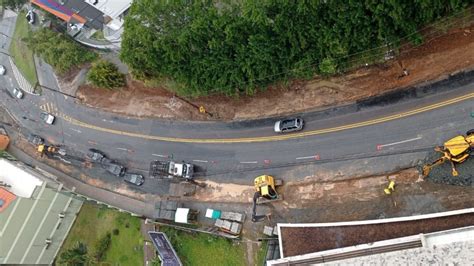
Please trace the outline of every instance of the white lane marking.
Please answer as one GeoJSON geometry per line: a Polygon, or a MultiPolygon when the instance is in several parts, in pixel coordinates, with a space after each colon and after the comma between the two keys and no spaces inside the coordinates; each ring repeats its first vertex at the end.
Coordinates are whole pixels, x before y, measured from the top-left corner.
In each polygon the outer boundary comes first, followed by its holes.
{"type": "Polygon", "coordinates": [[[128,151],[128,149],[124,148],[117,148],[115,149],[126,151],[128,151]]]}
{"type": "Polygon", "coordinates": [[[410,139],[405,140],[392,143],[380,145],[378,145],[379,148],[384,147],[396,145],[409,142],[414,141],[421,139],[422,139],[422,136],[418,136],[418,137],[410,139]]]}
{"type": "Polygon", "coordinates": [[[195,162],[199,162],[208,163],[208,161],[206,160],[192,160],[195,162]]]}
{"type": "Polygon", "coordinates": [[[316,158],[315,157],[314,154],[313,156],[299,157],[296,158],[296,160],[312,159],[316,158]]]}
{"type": "Polygon", "coordinates": [[[73,136],[65,132],[63,132],[64,134],[65,135],[69,137],[71,137],[73,136]]]}
{"type": "Polygon", "coordinates": [[[102,121],[107,122],[114,123],[114,121],[110,120],[102,119],[102,121]]]}
{"type": "Polygon", "coordinates": [[[69,129],[78,133],[82,133],[80,130],[72,128],[69,129]]]}
{"type": "Polygon", "coordinates": [[[245,162],[241,162],[239,163],[246,164],[256,164],[259,162],[257,161],[247,161],[245,162]]]}
{"type": "Polygon", "coordinates": [[[156,154],[152,154],[152,156],[154,156],[164,158],[168,158],[168,156],[164,155],[156,154]]]}

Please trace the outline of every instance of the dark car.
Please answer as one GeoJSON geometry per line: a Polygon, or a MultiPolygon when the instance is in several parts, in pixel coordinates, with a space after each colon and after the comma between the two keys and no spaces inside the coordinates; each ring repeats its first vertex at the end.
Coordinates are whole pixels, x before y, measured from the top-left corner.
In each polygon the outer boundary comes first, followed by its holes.
{"type": "Polygon", "coordinates": [[[290,118],[292,119],[287,119],[281,120],[276,122],[274,126],[274,131],[278,133],[283,133],[297,131],[302,130],[304,125],[304,122],[302,118],[290,118]]]}
{"type": "Polygon", "coordinates": [[[125,173],[124,176],[124,181],[135,185],[140,186],[144,183],[144,179],[143,175],[131,173],[125,173]]]}
{"type": "Polygon", "coordinates": [[[34,10],[29,10],[26,15],[26,18],[29,24],[34,24],[35,22],[35,18],[36,14],[32,11],[34,10]]]}
{"type": "Polygon", "coordinates": [[[27,138],[28,142],[34,145],[40,145],[44,143],[44,139],[37,135],[33,134],[29,134],[27,138]]]}
{"type": "Polygon", "coordinates": [[[126,170],[127,169],[123,166],[115,162],[111,161],[110,162],[104,163],[102,163],[102,167],[108,172],[114,175],[119,177],[124,175],[126,170]]]}
{"type": "Polygon", "coordinates": [[[89,149],[89,151],[86,155],[86,158],[91,161],[99,163],[101,163],[105,157],[105,154],[102,152],[96,149],[89,149]]]}

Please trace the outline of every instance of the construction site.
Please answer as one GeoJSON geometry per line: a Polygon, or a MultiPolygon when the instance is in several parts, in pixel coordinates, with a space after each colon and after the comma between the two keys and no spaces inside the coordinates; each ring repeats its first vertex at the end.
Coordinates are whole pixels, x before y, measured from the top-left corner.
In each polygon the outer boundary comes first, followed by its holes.
{"type": "MultiPolygon", "coordinates": [[[[45,140],[14,133],[7,137],[5,132],[2,136],[33,159],[54,167],[86,184],[137,199],[142,204],[132,211],[129,206],[117,206],[132,212],[140,212],[149,222],[169,225],[180,230],[210,234],[231,239],[268,242],[267,260],[280,259],[277,225],[281,223],[320,223],[380,219],[435,213],[472,208],[474,160],[470,158],[474,137],[473,130],[446,140],[443,145],[426,152],[426,157],[418,166],[379,175],[346,177],[335,180],[308,177],[299,181],[268,175],[257,175],[252,184],[242,184],[215,182],[192,170],[193,164],[180,164],[167,160],[151,162],[147,179],[157,183],[161,190],[150,193],[131,190],[115,177],[122,173],[108,169],[111,164],[122,170],[120,163],[112,159],[105,160],[97,155],[79,153],[64,146],[49,144],[45,140]],[[187,168],[188,175],[183,174],[183,167],[187,168]],[[103,176],[96,179],[95,175],[103,176]]],[[[385,229],[367,229],[374,233],[366,234],[364,230],[348,231],[338,231],[337,248],[399,237],[398,232],[403,232],[401,236],[438,231],[474,225],[471,213],[448,220],[432,220],[422,226],[411,226],[413,233],[402,226],[390,225],[390,236],[377,236],[376,232],[385,232],[385,229]],[[366,239],[361,239],[359,235],[366,235],[366,239]],[[355,236],[360,242],[352,242],[355,236]]],[[[291,237],[300,239],[297,234],[305,235],[309,240],[315,238],[304,232],[296,234],[290,233],[291,237]]],[[[320,168],[329,162],[323,162],[315,164],[320,168]]],[[[314,249],[319,251],[333,248],[329,247],[314,249]]],[[[325,240],[323,246],[334,242],[325,240]]],[[[12,119],[10,128],[16,127],[12,119]]],[[[14,148],[11,154],[19,152],[14,148]]]]}
{"type": "MultiPolygon", "coordinates": [[[[474,111],[472,107],[474,76],[474,33],[471,7],[466,14],[443,25],[434,24],[419,32],[427,41],[421,45],[404,44],[394,56],[389,50],[381,63],[360,66],[346,73],[326,78],[318,76],[310,80],[294,80],[285,88],[273,87],[250,98],[246,95],[234,100],[220,95],[186,99],[162,88],[151,88],[127,75],[127,86],[119,90],[105,90],[80,82],[86,72],[78,68],[58,78],[44,61],[37,62],[39,80],[57,89],[44,89],[43,95],[26,94],[16,98],[7,88],[0,90],[0,161],[8,173],[0,173],[0,217],[0,246],[9,248],[0,250],[0,264],[31,263],[58,263],[61,246],[69,248],[92,226],[85,221],[105,221],[100,230],[110,230],[111,239],[134,233],[141,236],[124,245],[145,264],[158,262],[162,265],[193,265],[177,232],[193,238],[204,236],[204,243],[223,243],[245,250],[236,256],[241,265],[305,265],[323,263],[329,265],[361,265],[386,263],[467,265],[474,261],[474,111]],[[67,236],[76,226],[83,226],[69,242],[67,236]],[[82,208],[89,212],[90,217],[79,217],[82,208]],[[117,211],[106,219],[101,216],[109,210],[117,211]],[[123,218],[122,213],[134,218],[135,224],[123,218]],[[297,132],[281,132],[284,125],[297,132]],[[292,118],[286,115],[300,113],[292,118]]],[[[107,264],[137,264],[122,258],[107,264]]],[[[210,261],[208,265],[224,265],[225,257],[223,262],[210,261]]]]}

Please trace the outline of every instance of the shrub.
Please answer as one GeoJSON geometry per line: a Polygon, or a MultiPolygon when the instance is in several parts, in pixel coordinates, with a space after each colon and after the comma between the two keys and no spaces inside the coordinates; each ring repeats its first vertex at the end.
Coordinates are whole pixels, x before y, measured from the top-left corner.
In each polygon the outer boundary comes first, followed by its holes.
{"type": "Polygon", "coordinates": [[[101,60],[95,63],[94,63],[91,69],[88,74],[88,79],[94,86],[111,89],[112,88],[123,87],[125,84],[125,78],[124,74],[120,73],[117,67],[113,63],[103,60],[101,60]]]}
{"type": "Polygon", "coordinates": [[[110,232],[108,232],[97,242],[96,247],[95,258],[98,262],[103,260],[108,249],[111,243],[111,236],[110,232]]]}

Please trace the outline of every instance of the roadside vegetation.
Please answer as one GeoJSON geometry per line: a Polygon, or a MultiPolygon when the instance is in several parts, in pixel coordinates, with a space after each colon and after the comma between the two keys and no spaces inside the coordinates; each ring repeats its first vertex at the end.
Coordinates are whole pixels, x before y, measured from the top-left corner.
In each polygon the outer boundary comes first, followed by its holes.
{"type": "Polygon", "coordinates": [[[26,40],[28,47],[40,56],[60,74],[64,74],[73,68],[92,61],[97,58],[97,54],[83,47],[70,39],[62,33],[58,33],[46,28],[41,29],[30,34],[30,35],[26,40]]]}
{"type": "Polygon", "coordinates": [[[24,41],[31,33],[28,22],[25,18],[26,13],[23,11],[18,14],[16,22],[15,30],[13,35],[11,44],[9,48],[9,52],[15,64],[22,74],[33,87],[36,83],[37,79],[34,61],[33,52],[26,44],[24,41]]]}
{"type": "Polygon", "coordinates": [[[160,231],[165,233],[171,242],[180,259],[184,265],[205,265],[209,266],[234,265],[246,265],[246,258],[245,245],[240,242],[235,242],[222,238],[200,233],[192,234],[181,231],[179,231],[169,227],[161,226],[160,231]]]}
{"type": "Polygon", "coordinates": [[[24,4],[28,2],[28,0],[3,0],[1,1],[0,2],[0,6],[13,10],[17,10],[23,6],[24,4]]]}
{"type": "Polygon", "coordinates": [[[58,265],[76,265],[74,261],[84,261],[90,263],[100,263],[106,265],[143,265],[143,246],[144,240],[140,232],[140,219],[131,215],[102,207],[94,204],[85,203],[82,208],[69,235],[60,250],[57,259],[58,265]]]}
{"type": "Polygon", "coordinates": [[[117,66],[110,62],[105,60],[100,60],[93,63],[92,67],[88,73],[87,78],[93,85],[97,87],[110,89],[115,88],[123,87],[125,84],[125,75],[119,72],[117,66]]]}
{"type": "MultiPolygon", "coordinates": [[[[182,96],[197,96],[215,94],[235,95],[252,94],[272,83],[286,81],[293,78],[311,78],[316,74],[329,75],[337,73],[353,63],[348,61],[354,55],[371,49],[387,46],[386,51],[397,48],[405,37],[414,44],[424,42],[419,29],[428,23],[461,9],[472,1],[466,0],[440,1],[423,0],[408,3],[401,1],[280,1],[275,0],[261,1],[248,0],[238,1],[197,1],[187,2],[142,0],[134,2],[126,19],[121,52],[121,59],[128,64],[135,76],[141,79],[156,79],[171,78],[184,86],[174,86],[182,96]]],[[[383,53],[376,54],[383,59],[383,53]]]]}

